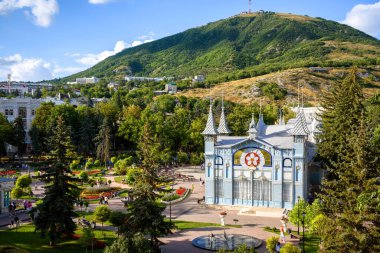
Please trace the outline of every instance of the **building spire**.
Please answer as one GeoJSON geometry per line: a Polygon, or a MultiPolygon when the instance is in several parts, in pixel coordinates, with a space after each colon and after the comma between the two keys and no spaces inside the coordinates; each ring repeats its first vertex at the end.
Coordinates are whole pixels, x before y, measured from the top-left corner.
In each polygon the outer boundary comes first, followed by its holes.
{"type": "Polygon", "coordinates": [[[218,129],[217,130],[219,134],[223,135],[227,135],[231,133],[230,129],[228,127],[224,111],[224,93],[222,90],[222,108],[220,120],[218,129]]]}
{"type": "Polygon", "coordinates": [[[218,132],[215,126],[213,115],[212,108],[211,95],[210,98],[210,106],[208,118],[206,126],[203,132],[201,133],[204,135],[218,135],[218,132]]]}
{"type": "Polygon", "coordinates": [[[300,109],[299,109],[296,117],[296,121],[294,127],[291,131],[291,135],[307,136],[310,132],[307,126],[306,119],[302,108],[300,109]]]}
{"type": "Polygon", "coordinates": [[[254,116],[254,112],[252,115],[252,119],[249,125],[249,127],[248,132],[247,130],[250,139],[255,139],[257,134],[256,125],[255,119],[254,116]]]}
{"type": "Polygon", "coordinates": [[[266,125],[263,118],[262,109],[262,101],[260,98],[260,112],[258,122],[256,127],[257,131],[257,132],[259,136],[264,134],[266,129],[266,125]]]}
{"type": "Polygon", "coordinates": [[[282,108],[280,108],[280,115],[278,124],[281,125],[285,125],[285,121],[283,113],[282,108]]]}

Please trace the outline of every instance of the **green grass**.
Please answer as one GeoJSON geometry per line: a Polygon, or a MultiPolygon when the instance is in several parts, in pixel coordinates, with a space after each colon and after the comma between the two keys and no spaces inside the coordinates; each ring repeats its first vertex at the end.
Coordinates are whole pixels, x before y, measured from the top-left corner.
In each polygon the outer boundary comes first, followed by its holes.
{"type": "MultiPolygon", "coordinates": [[[[0,245],[9,245],[29,251],[31,253],[45,253],[49,252],[53,253],[82,253],[86,251],[80,244],[78,240],[66,239],[62,239],[58,241],[56,247],[49,247],[49,238],[41,238],[40,233],[38,232],[34,232],[34,225],[26,225],[19,227],[16,232],[16,229],[11,229],[3,231],[0,231],[0,245]]],[[[101,230],[95,230],[95,237],[100,240],[105,241],[107,245],[110,245],[116,237],[114,232],[110,231],[105,231],[103,236],[101,230]]],[[[77,229],[75,233],[81,235],[83,230],[77,229]]],[[[99,253],[103,252],[103,250],[94,250],[94,252],[99,253]]]]}
{"type": "Polygon", "coordinates": [[[27,251],[19,248],[13,247],[15,246],[4,245],[2,246],[0,246],[0,253],[30,253],[27,251]]]}
{"type": "MultiPolygon", "coordinates": [[[[85,216],[85,219],[89,221],[94,221],[95,219],[93,212],[77,211],[75,212],[80,216],[77,218],[80,218],[84,216],[85,216]]],[[[107,221],[103,223],[103,225],[110,226],[112,226],[112,224],[108,221],[107,221]]],[[[98,221],[97,223],[99,223],[98,221]]]]}
{"type": "MultiPolygon", "coordinates": [[[[311,236],[309,233],[310,232],[305,232],[305,252],[308,253],[314,253],[319,251],[319,238],[311,236]]],[[[278,228],[275,233],[273,230],[268,228],[264,228],[264,231],[270,232],[275,234],[280,235],[280,231],[278,228]]],[[[293,230],[295,231],[292,231],[292,234],[298,235],[297,231],[293,230]]],[[[300,240],[299,247],[302,248],[302,240],[300,240]]],[[[286,231],[285,235],[289,235],[288,231],[287,233],[286,231]]],[[[303,234],[301,231],[300,233],[301,237],[303,234]]]]}
{"type": "MultiPolygon", "coordinates": [[[[179,230],[192,229],[196,228],[213,227],[221,227],[221,225],[217,223],[213,223],[197,222],[185,221],[177,220],[173,220],[173,222],[178,229],[179,230]]],[[[227,224],[226,227],[231,227],[240,228],[243,226],[239,225],[231,225],[227,224]]]]}
{"type": "Polygon", "coordinates": [[[126,179],[126,176],[117,176],[119,177],[114,177],[114,181],[121,184],[123,179],[126,179]]]}

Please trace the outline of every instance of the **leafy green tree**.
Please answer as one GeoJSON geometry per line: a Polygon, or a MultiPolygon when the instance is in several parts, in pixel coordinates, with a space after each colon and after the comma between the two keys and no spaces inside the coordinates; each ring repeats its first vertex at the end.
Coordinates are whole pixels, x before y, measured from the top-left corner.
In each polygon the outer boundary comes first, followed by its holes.
{"type": "Polygon", "coordinates": [[[79,239],[79,243],[85,248],[86,248],[86,253],[87,253],[87,248],[89,247],[93,247],[95,236],[93,229],[88,227],[85,227],[84,226],[82,235],[79,239]]]}
{"type": "Polygon", "coordinates": [[[28,175],[21,175],[21,176],[17,178],[16,185],[16,187],[18,187],[24,190],[25,189],[29,187],[32,182],[32,180],[30,176],[28,175]]]}
{"type": "Polygon", "coordinates": [[[119,235],[119,233],[120,227],[124,224],[126,216],[126,214],[122,212],[118,211],[112,211],[110,216],[109,219],[109,220],[113,226],[117,227],[117,231],[119,235]]]}
{"type": "Polygon", "coordinates": [[[94,212],[94,216],[97,221],[101,222],[102,229],[103,231],[103,223],[109,219],[111,214],[111,209],[106,205],[101,205],[97,207],[96,208],[94,212]]]}
{"type": "Polygon", "coordinates": [[[111,246],[106,247],[104,253],[155,253],[157,252],[151,245],[148,239],[145,238],[143,234],[137,234],[130,237],[123,236],[116,239],[111,246]]]}
{"type": "Polygon", "coordinates": [[[89,180],[89,176],[87,172],[86,171],[82,171],[81,173],[80,171],[79,177],[82,181],[84,183],[88,181],[89,180]]]}
{"type": "Polygon", "coordinates": [[[6,153],[5,144],[5,143],[9,143],[11,140],[11,138],[13,130],[12,126],[8,121],[6,117],[2,114],[0,114],[0,154],[2,155],[6,153]]]}
{"type": "Polygon", "coordinates": [[[22,188],[16,186],[16,187],[13,188],[11,192],[11,197],[14,199],[18,199],[22,197],[23,193],[24,193],[22,188]]]}
{"type": "Polygon", "coordinates": [[[39,212],[39,213],[34,222],[37,231],[41,231],[42,236],[49,235],[51,245],[55,245],[56,239],[63,233],[72,234],[77,226],[72,219],[75,215],[73,210],[77,195],[76,191],[77,187],[71,183],[75,180],[69,176],[70,171],[69,166],[70,158],[74,155],[73,147],[71,143],[70,133],[63,120],[62,117],[58,117],[56,124],[52,130],[52,136],[50,137],[49,146],[51,150],[51,155],[55,158],[55,163],[45,169],[45,173],[40,177],[45,183],[45,196],[41,204],[37,207],[39,212]]]}
{"type": "Polygon", "coordinates": [[[295,204],[293,208],[290,212],[289,215],[289,221],[296,225],[299,224],[297,223],[302,224],[303,221],[305,226],[305,227],[309,227],[313,219],[318,215],[322,213],[322,207],[319,199],[316,199],[311,205],[307,203],[304,199],[301,199],[300,201],[295,204]],[[300,214],[305,213],[305,217],[304,217],[300,214]],[[298,213],[299,215],[301,217],[298,217],[298,213]]]}

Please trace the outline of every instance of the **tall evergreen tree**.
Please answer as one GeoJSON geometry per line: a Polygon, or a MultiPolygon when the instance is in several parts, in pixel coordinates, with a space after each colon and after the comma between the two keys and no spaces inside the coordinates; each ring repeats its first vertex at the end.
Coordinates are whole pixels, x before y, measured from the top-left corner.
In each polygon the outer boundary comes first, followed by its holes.
{"type": "Polygon", "coordinates": [[[98,159],[101,159],[105,164],[105,166],[108,160],[109,162],[110,156],[110,151],[112,143],[111,142],[111,131],[109,121],[107,117],[105,117],[102,124],[98,134],[95,139],[95,140],[97,144],[97,155],[98,159]]]}
{"type": "Polygon", "coordinates": [[[14,120],[13,125],[13,133],[14,131],[13,138],[13,143],[17,148],[17,154],[19,158],[24,154],[25,150],[25,139],[26,133],[24,127],[23,119],[20,117],[18,117],[14,120]]]}
{"type": "Polygon", "coordinates": [[[161,214],[165,210],[165,206],[158,202],[158,193],[164,191],[160,188],[160,184],[169,181],[164,177],[160,175],[161,170],[160,163],[159,144],[157,141],[157,137],[153,134],[148,124],[145,124],[139,146],[140,156],[142,160],[142,170],[139,174],[133,189],[132,195],[134,199],[129,205],[125,224],[122,228],[122,232],[131,237],[135,234],[140,233],[150,236],[152,248],[158,252],[159,241],[157,237],[170,233],[170,229],[173,228],[173,224],[164,220],[165,216],[161,214]]]}
{"type": "Polygon", "coordinates": [[[77,226],[72,219],[75,215],[73,211],[75,201],[77,197],[76,194],[76,187],[71,183],[74,179],[68,175],[70,171],[68,164],[70,160],[75,154],[71,143],[70,132],[66,126],[61,116],[59,116],[57,120],[56,124],[52,130],[52,135],[49,140],[49,145],[51,150],[51,154],[55,159],[55,163],[47,168],[42,178],[46,182],[45,191],[45,196],[42,203],[38,207],[39,213],[35,220],[36,231],[37,230],[41,231],[42,235],[48,234],[50,238],[50,244],[54,245],[58,237],[63,233],[72,234],[77,226]]]}
{"type": "MultiPolygon", "coordinates": [[[[322,116],[323,128],[318,149],[319,153],[324,160],[328,171],[328,175],[323,182],[321,195],[323,211],[327,221],[322,224],[321,231],[328,231],[322,235],[324,252],[378,252],[380,249],[377,243],[380,239],[379,222],[380,218],[378,209],[377,214],[363,212],[363,193],[377,193],[376,179],[380,172],[379,155],[373,144],[373,130],[365,126],[366,120],[362,94],[360,86],[356,80],[356,74],[354,69],[349,77],[332,89],[331,95],[327,96],[324,101],[325,110],[322,116]]],[[[370,208],[375,202],[368,202],[366,208],[370,208]]],[[[376,205],[371,208],[376,209],[376,205]]]]}

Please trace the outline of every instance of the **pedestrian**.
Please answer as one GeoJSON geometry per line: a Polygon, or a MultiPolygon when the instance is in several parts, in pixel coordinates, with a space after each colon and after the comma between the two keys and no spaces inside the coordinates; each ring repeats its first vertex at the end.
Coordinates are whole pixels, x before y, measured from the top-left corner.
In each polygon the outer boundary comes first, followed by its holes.
{"type": "Polygon", "coordinates": [[[27,206],[27,202],[25,199],[23,202],[24,210],[27,210],[28,204],[27,206]]]}
{"type": "Polygon", "coordinates": [[[108,205],[108,197],[106,195],[104,198],[104,204],[108,205]]]}
{"type": "Polygon", "coordinates": [[[280,239],[284,244],[285,242],[284,228],[281,224],[280,231],[280,239]]]}
{"type": "Polygon", "coordinates": [[[277,242],[275,249],[275,251],[276,253],[280,253],[281,246],[280,242],[277,242]]]}

